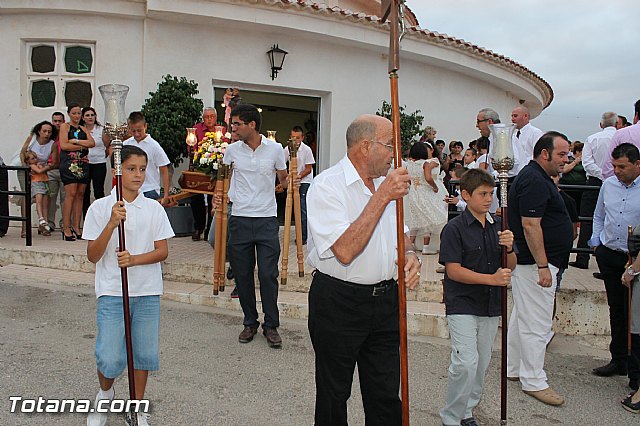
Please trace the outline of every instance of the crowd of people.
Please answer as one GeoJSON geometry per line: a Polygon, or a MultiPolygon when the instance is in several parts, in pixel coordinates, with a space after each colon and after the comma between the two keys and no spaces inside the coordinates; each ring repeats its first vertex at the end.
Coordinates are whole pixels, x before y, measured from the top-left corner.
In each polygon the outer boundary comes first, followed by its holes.
{"type": "MultiPolygon", "coordinates": [[[[446,405],[440,413],[444,424],[476,425],[472,412],[481,395],[483,379],[496,330],[499,303],[493,286],[507,285],[499,278],[509,276],[513,291],[513,306],[508,329],[508,379],[521,382],[523,392],[547,404],[555,406],[564,404],[565,399],[549,386],[544,364],[546,347],[553,337],[552,323],[555,312],[555,297],[564,271],[570,266],[587,270],[591,254],[586,250],[579,251],[575,261],[569,262],[574,240],[579,236],[577,248],[592,248],[599,270],[593,276],[604,280],[611,323],[611,362],[592,371],[599,376],[627,375],[631,392],[622,399],[623,406],[631,412],[640,412],[640,397],[638,393],[640,346],[638,327],[640,308],[637,304],[629,311],[630,284],[640,272],[637,261],[627,268],[629,260],[638,253],[629,253],[628,229],[640,227],[640,100],[635,105],[634,125],[614,112],[604,112],[599,123],[602,130],[590,136],[583,142],[570,140],[561,133],[550,131],[546,133],[529,123],[529,113],[523,105],[512,110],[511,119],[516,129],[512,142],[515,164],[509,172],[508,218],[496,217],[498,204],[493,185],[497,174],[491,166],[492,144],[490,125],[500,123],[499,115],[490,108],[480,109],[475,120],[481,138],[471,142],[465,152],[461,141],[451,141],[448,156],[435,151],[443,171],[441,179],[459,179],[459,187],[445,196],[444,202],[463,212],[444,226],[439,262],[444,266],[444,295],[452,346],[452,354],[446,405]],[[494,223],[507,219],[514,244],[504,242],[486,244],[494,223]],[[490,257],[498,245],[506,245],[510,254],[508,272],[500,268],[500,259],[490,257]],[[474,227],[478,226],[486,232],[483,238],[475,237],[474,227]],[[558,186],[571,185],[562,190],[558,186]]],[[[415,179],[405,198],[408,225],[416,229],[430,222],[410,217],[430,197],[417,195],[425,188],[415,179]]],[[[444,146],[444,141],[431,139],[437,134],[433,127],[426,127],[423,139],[412,147],[407,168],[413,174],[415,145],[444,146]]],[[[434,193],[439,192],[436,186],[426,187],[434,193]]]]}
{"type": "MultiPolygon", "coordinates": [[[[521,105],[512,110],[514,166],[509,173],[508,218],[499,215],[492,158],[494,148],[489,125],[501,123],[497,111],[487,107],[475,116],[480,137],[466,146],[460,141],[451,141],[447,155],[434,127],[426,127],[422,140],[413,144],[402,167],[392,168],[394,150],[391,121],[375,115],[358,116],[346,129],[346,157],[314,178],[312,169],[315,159],[304,143],[302,127],[291,128],[291,140],[300,145],[297,175],[301,182],[302,243],[308,245],[307,263],[315,269],[309,293],[309,331],[315,355],[316,425],[345,424],[354,371],[357,365],[367,424],[401,425],[397,269],[403,267],[407,289],[419,286],[422,260],[414,243],[422,236],[422,255],[437,254],[444,273],[444,300],[451,338],[451,351],[446,402],[439,415],[444,425],[477,425],[473,412],[480,399],[502,308],[500,294],[503,287],[512,284],[513,308],[509,322],[507,379],[520,382],[523,393],[552,406],[564,405],[565,397],[552,390],[544,368],[546,348],[551,338],[556,293],[566,268],[587,268],[591,254],[582,252],[569,263],[573,242],[579,233],[578,247],[592,247],[605,286],[611,322],[611,362],[592,371],[599,376],[628,375],[631,392],[620,401],[627,410],[640,413],[640,291],[635,284],[632,311],[628,310],[629,287],[640,273],[639,259],[627,266],[630,255],[626,230],[640,226],[640,103],[636,102],[633,126],[614,112],[603,113],[599,131],[580,143],[557,131],[543,131],[531,125],[527,108],[521,105]],[[405,265],[397,265],[396,200],[405,200],[405,265]],[[578,213],[594,219],[582,222],[577,233],[578,213]],[[588,185],[596,188],[579,192],[576,185],[588,185]],[[457,188],[446,188],[451,178],[458,182],[457,188]],[[448,209],[460,212],[448,221],[448,209]],[[575,185],[565,191],[558,188],[561,184],[575,185]],[[501,222],[507,221],[509,230],[501,231],[501,222]],[[505,265],[501,262],[503,247],[507,254],[505,265]],[[631,332],[631,348],[627,347],[627,333],[631,332]]],[[[158,296],[163,293],[159,263],[168,256],[167,239],[173,235],[160,203],[147,201],[169,193],[168,157],[148,132],[143,113],[133,112],[129,117],[129,136],[122,151],[124,202],[116,202],[114,192],[102,198],[110,140],[97,120],[95,109],[71,104],[66,122],[61,112],[35,126],[23,146],[21,159],[30,166],[41,234],[48,235],[55,227],[48,198],[58,178],[64,187],[62,234],[65,241],[87,238],[89,260],[96,263],[96,293],[98,297],[98,335],[96,351],[100,389],[95,401],[113,398],[113,381],[125,367],[120,330],[108,321],[122,316],[117,267],[129,266],[133,300],[137,300],[132,319],[137,380],[136,397],[143,398],[148,371],[158,369],[158,296]],[[137,241],[129,251],[117,251],[115,227],[126,216],[127,241],[137,241]],[[92,182],[96,201],[87,208],[84,233],[80,228],[88,183],[92,182]],[[149,226],[134,226],[143,219],[149,226]]],[[[274,182],[287,190],[289,150],[260,134],[262,118],[255,105],[239,104],[228,114],[232,140],[222,160],[233,167],[229,197],[228,254],[244,316],[239,343],[251,343],[260,326],[256,302],[254,271],[256,264],[264,316],[262,331],[270,347],[281,348],[277,277],[280,248],[274,182]]],[[[212,220],[202,195],[191,199],[198,240],[212,220]]],[[[218,117],[213,108],[204,108],[200,132],[212,131],[218,117]]],[[[88,425],[103,424],[99,412],[89,415],[88,425]]],[[[208,201],[212,215],[220,199],[214,197],[208,201]]]]}

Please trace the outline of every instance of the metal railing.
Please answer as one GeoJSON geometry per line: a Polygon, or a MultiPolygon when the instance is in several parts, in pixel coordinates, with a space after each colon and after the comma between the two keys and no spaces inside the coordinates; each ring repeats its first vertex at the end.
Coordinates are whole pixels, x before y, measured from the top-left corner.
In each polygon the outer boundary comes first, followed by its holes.
{"type": "Polygon", "coordinates": [[[0,188],[0,194],[6,194],[7,196],[11,195],[24,197],[25,210],[24,212],[25,216],[18,216],[4,215],[0,216],[0,220],[16,221],[25,222],[26,234],[26,246],[32,246],[32,216],[31,212],[32,208],[31,198],[31,171],[29,167],[21,166],[0,165],[0,170],[4,170],[8,171],[13,170],[24,172],[24,191],[18,190],[11,190],[0,188]]]}

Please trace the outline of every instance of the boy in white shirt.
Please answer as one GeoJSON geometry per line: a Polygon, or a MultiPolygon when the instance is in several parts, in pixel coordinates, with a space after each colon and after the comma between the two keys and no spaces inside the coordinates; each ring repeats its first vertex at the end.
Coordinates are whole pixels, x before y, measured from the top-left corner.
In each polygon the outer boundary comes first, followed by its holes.
{"type": "MultiPolygon", "coordinates": [[[[122,267],[128,268],[129,296],[136,399],[143,400],[149,371],[159,370],[159,334],[160,296],[163,292],[161,262],[169,256],[167,239],[175,236],[162,205],[144,196],[141,189],[144,182],[148,156],[142,149],[135,146],[124,146],[121,153],[122,163],[122,201],[117,201],[116,188],[112,190],[111,195],[95,201],[90,207],[86,215],[83,235],[88,242],[87,249],[88,260],[96,264],[95,284],[97,300],[97,321],[96,358],[98,379],[101,388],[96,397],[96,407],[99,400],[111,400],[114,396],[113,382],[124,370],[127,364],[124,330],[121,272],[122,267]],[[121,220],[125,220],[125,231],[127,250],[120,252],[117,228],[121,220]]],[[[87,426],[105,426],[107,419],[106,413],[93,412],[87,419],[87,426]]],[[[148,425],[148,413],[137,413],[138,425],[148,425]]]]}
{"type": "Polygon", "coordinates": [[[170,161],[164,150],[160,145],[151,135],[147,134],[147,124],[144,115],[138,111],[134,111],[129,115],[128,120],[129,130],[132,136],[123,142],[124,145],[132,145],[141,148],[147,155],[147,170],[146,177],[141,189],[145,197],[156,199],[160,199],[160,188],[162,187],[164,192],[163,197],[159,202],[164,203],[164,199],[169,196],[170,182],[168,168],[170,161]]]}

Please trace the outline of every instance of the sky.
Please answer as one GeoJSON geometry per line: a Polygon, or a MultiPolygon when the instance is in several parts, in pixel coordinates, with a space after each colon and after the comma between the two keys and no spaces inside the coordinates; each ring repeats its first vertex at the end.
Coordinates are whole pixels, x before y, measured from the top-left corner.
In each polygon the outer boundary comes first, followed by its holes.
{"type": "Polygon", "coordinates": [[[563,132],[572,140],[585,140],[587,136],[600,130],[599,123],[603,111],[612,111],[625,116],[631,122],[633,118],[633,105],[640,97],[640,2],[636,0],[613,0],[608,2],[565,0],[487,0],[407,0],[408,5],[417,17],[422,28],[456,37],[511,58],[531,70],[549,83],[554,90],[554,101],[531,123],[543,130],[557,130],[563,132]]]}

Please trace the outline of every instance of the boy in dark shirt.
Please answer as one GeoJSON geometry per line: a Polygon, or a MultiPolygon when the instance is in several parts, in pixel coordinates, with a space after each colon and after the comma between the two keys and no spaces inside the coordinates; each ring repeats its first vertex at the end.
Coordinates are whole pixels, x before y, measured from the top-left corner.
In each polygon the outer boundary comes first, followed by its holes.
{"type": "Polygon", "coordinates": [[[466,172],[460,180],[461,196],[468,206],[461,214],[450,221],[442,231],[439,263],[446,266],[444,285],[444,295],[452,347],[445,407],[439,412],[444,425],[476,425],[472,411],[481,399],[485,373],[491,357],[493,341],[497,332],[499,316],[502,312],[500,287],[508,285],[511,279],[511,271],[516,265],[516,256],[513,249],[513,234],[509,231],[501,231],[501,219],[489,213],[494,191],[494,178],[481,169],[473,169],[466,172]],[[501,246],[506,246],[508,254],[508,268],[501,268],[501,246]]]}

